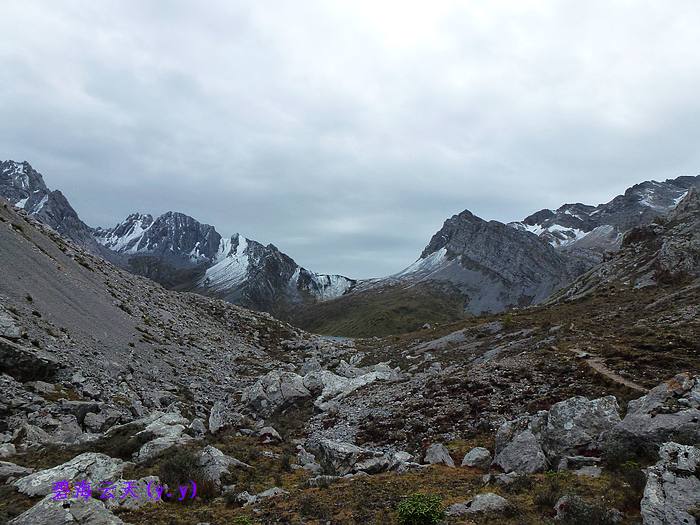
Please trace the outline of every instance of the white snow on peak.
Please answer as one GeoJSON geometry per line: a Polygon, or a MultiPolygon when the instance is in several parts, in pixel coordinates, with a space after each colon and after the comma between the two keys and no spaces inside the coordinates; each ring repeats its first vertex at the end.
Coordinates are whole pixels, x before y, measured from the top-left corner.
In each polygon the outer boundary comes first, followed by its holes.
{"type": "Polygon", "coordinates": [[[686,197],[689,192],[689,190],[683,193],[678,197],[674,199],[673,207],[675,207],[686,197]]]}
{"type": "Polygon", "coordinates": [[[19,208],[24,209],[29,198],[25,198],[20,200],[15,203],[15,207],[19,208]]]}
{"type": "MultiPolygon", "coordinates": [[[[346,277],[338,275],[313,274],[312,277],[318,287],[318,290],[314,290],[314,295],[321,301],[332,299],[340,296],[346,293],[352,285],[352,282],[346,277]]],[[[298,267],[292,278],[294,281],[298,280],[300,270],[298,267]]]]}
{"type": "Polygon", "coordinates": [[[152,224],[145,226],[147,216],[139,216],[133,223],[131,227],[125,235],[119,236],[114,233],[108,236],[96,238],[98,242],[116,252],[129,253],[137,253],[137,247],[139,243],[135,241],[142,237],[145,232],[150,228],[152,224]]]}
{"type": "Polygon", "coordinates": [[[447,249],[443,247],[424,258],[420,258],[408,267],[400,272],[391,277],[401,277],[412,274],[419,273],[430,273],[440,268],[445,260],[447,253],[447,249]]]}
{"type": "Polygon", "coordinates": [[[241,283],[245,281],[250,263],[247,251],[247,238],[237,235],[229,239],[222,239],[215,260],[215,264],[208,269],[198,283],[198,284],[214,291],[219,291],[229,289],[233,285],[241,283]],[[237,237],[238,241],[237,246],[233,247],[233,239],[237,237]]]}
{"type": "Polygon", "coordinates": [[[34,206],[31,212],[33,214],[35,214],[42,210],[48,200],[48,195],[45,195],[42,199],[38,204],[34,206]]]}

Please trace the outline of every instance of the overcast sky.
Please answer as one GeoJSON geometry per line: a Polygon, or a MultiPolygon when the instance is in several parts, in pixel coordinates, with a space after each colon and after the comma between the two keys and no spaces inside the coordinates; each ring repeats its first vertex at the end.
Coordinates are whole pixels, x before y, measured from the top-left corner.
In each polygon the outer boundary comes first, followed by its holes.
{"type": "Polygon", "coordinates": [[[53,188],[62,189],[88,225],[113,225],[134,210],[159,214],[172,208],[214,225],[225,236],[236,232],[278,247],[309,269],[358,277],[383,276],[411,264],[446,218],[467,208],[484,218],[508,221],[567,202],[603,203],[636,182],[700,173],[700,3],[696,0],[508,1],[374,0],[68,1],[3,0],[0,9],[0,158],[29,161],[53,188]]]}

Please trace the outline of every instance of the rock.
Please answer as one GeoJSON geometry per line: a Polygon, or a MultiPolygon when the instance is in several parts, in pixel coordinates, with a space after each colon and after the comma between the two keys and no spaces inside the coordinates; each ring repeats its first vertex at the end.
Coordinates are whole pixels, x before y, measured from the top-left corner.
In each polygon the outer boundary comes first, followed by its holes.
{"type": "Polygon", "coordinates": [[[616,426],[612,432],[613,438],[622,440],[631,439],[637,442],[642,441],[659,444],[676,439],[685,439],[700,443],[700,376],[693,377],[687,373],[676,375],[671,381],[660,384],[643,397],[629,402],[627,413],[621,423],[616,426]]]}
{"type": "MultiPolygon", "coordinates": [[[[569,519],[567,520],[575,519],[577,524],[583,517],[588,517],[595,513],[600,515],[600,511],[594,509],[594,505],[577,495],[566,495],[559,498],[554,507],[556,514],[555,520],[559,521],[569,519]]],[[[618,509],[607,509],[603,518],[605,523],[616,524],[622,522],[624,516],[618,509]]]]}
{"type": "Polygon", "coordinates": [[[309,479],[306,483],[306,486],[312,488],[323,488],[327,487],[336,481],[343,478],[339,476],[320,475],[309,479]]]}
{"type": "Polygon", "coordinates": [[[105,507],[111,511],[118,509],[126,511],[136,511],[149,504],[158,504],[162,500],[152,499],[148,497],[148,487],[150,483],[153,487],[161,485],[160,477],[156,476],[149,476],[136,480],[117,480],[115,485],[121,488],[126,481],[133,481],[133,491],[137,494],[138,498],[128,497],[123,498],[119,497],[108,499],[104,501],[105,507]]]}
{"type": "Polygon", "coordinates": [[[205,475],[215,483],[217,487],[221,487],[221,477],[225,474],[230,474],[229,468],[233,467],[240,468],[252,468],[251,466],[225,454],[213,446],[207,446],[201,452],[198,459],[198,463],[202,468],[205,475]]]}
{"type": "Polygon", "coordinates": [[[573,471],[573,473],[579,476],[583,476],[587,477],[596,478],[600,477],[602,473],[602,468],[597,466],[585,466],[580,468],[573,471]]]}
{"type": "Polygon", "coordinates": [[[196,437],[201,437],[205,435],[207,431],[206,427],[203,420],[199,418],[193,419],[188,428],[192,434],[196,437]]]}
{"type": "Polygon", "coordinates": [[[16,454],[16,448],[14,444],[10,443],[5,443],[1,445],[0,446],[0,458],[5,458],[10,457],[16,454]]]}
{"type": "Polygon", "coordinates": [[[179,436],[166,436],[157,438],[150,441],[143,445],[135,455],[134,460],[139,463],[142,463],[155,457],[162,452],[172,447],[185,445],[193,439],[188,435],[184,434],[179,436]]]}
{"type": "Polygon", "coordinates": [[[100,500],[92,498],[84,500],[66,502],[53,500],[53,495],[49,494],[37,504],[19,516],[9,522],[8,525],[124,525],[124,522],[110,512],[100,500]]]}
{"type": "Polygon", "coordinates": [[[446,514],[451,517],[456,517],[468,514],[485,513],[502,513],[508,508],[509,504],[505,498],[493,493],[484,493],[476,496],[475,498],[468,502],[453,505],[447,509],[446,514]]]}
{"type": "Polygon", "coordinates": [[[343,476],[352,472],[356,463],[363,460],[373,458],[374,454],[364,449],[349,443],[339,442],[327,439],[323,439],[312,446],[316,457],[324,472],[332,475],[343,476]]]}
{"type": "Polygon", "coordinates": [[[380,473],[388,470],[391,464],[391,460],[385,456],[370,458],[356,462],[352,470],[356,473],[363,472],[371,475],[380,473]]]}
{"type": "Polygon", "coordinates": [[[282,436],[272,427],[268,426],[262,428],[259,432],[259,436],[263,443],[278,443],[282,441],[282,436]]]}
{"type": "Polygon", "coordinates": [[[575,454],[592,449],[599,449],[602,443],[602,436],[620,423],[619,408],[616,398],[612,395],[593,400],[582,397],[574,397],[554,404],[550,409],[547,416],[546,426],[543,430],[543,449],[550,460],[555,462],[563,455],[575,454]]]}
{"type": "Polygon", "coordinates": [[[544,471],[548,465],[547,459],[541,448],[538,440],[530,430],[525,430],[509,443],[494,459],[493,465],[500,467],[504,472],[533,473],[544,471]]]}
{"type": "Polygon", "coordinates": [[[392,454],[390,459],[389,470],[397,470],[402,468],[412,462],[414,456],[404,451],[399,451],[392,454]]]}
{"type": "Polygon", "coordinates": [[[557,468],[558,471],[579,469],[585,467],[598,466],[602,461],[602,459],[598,457],[578,456],[566,456],[561,459],[557,468]]]}
{"type": "Polygon", "coordinates": [[[39,471],[17,480],[12,484],[21,492],[29,496],[43,496],[52,492],[53,483],[59,481],[85,480],[94,483],[105,480],[118,479],[126,466],[131,465],[119,459],[112,458],[103,454],[87,452],[79,455],[67,462],[53,468],[39,471]]]}
{"type": "Polygon", "coordinates": [[[236,499],[241,505],[246,506],[252,505],[257,503],[265,499],[276,497],[288,494],[288,492],[283,489],[276,487],[274,487],[256,495],[252,495],[246,491],[239,494],[236,499]]]}
{"type": "Polygon", "coordinates": [[[30,474],[34,471],[30,468],[23,467],[9,462],[0,461],[0,482],[5,482],[9,480],[13,480],[19,477],[23,477],[30,474]]]}
{"type": "Polygon", "coordinates": [[[221,401],[214,402],[214,404],[210,412],[209,421],[209,431],[213,434],[224,428],[231,426],[237,426],[244,419],[243,415],[231,409],[228,403],[221,401]]]}
{"type": "Polygon", "coordinates": [[[292,372],[273,370],[261,378],[253,385],[243,390],[241,401],[246,404],[254,411],[262,415],[268,415],[281,408],[299,399],[310,397],[311,394],[304,384],[304,378],[292,372]]]}
{"type": "Polygon", "coordinates": [[[19,339],[21,336],[21,331],[19,327],[16,323],[14,319],[9,312],[5,311],[4,308],[0,307],[0,337],[3,337],[7,339],[19,339]]]}
{"type": "Polygon", "coordinates": [[[453,460],[449,453],[448,449],[443,445],[439,443],[434,443],[427,448],[425,455],[424,462],[428,464],[443,464],[453,468],[455,465],[453,460]]]}
{"type": "Polygon", "coordinates": [[[27,382],[27,386],[31,388],[37,393],[43,396],[53,394],[56,392],[56,388],[53,384],[42,381],[27,382]]]}
{"type": "Polygon", "coordinates": [[[120,420],[122,413],[118,410],[108,407],[104,407],[97,413],[90,412],[85,415],[83,422],[84,426],[93,432],[99,433],[104,432],[114,425],[120,420]]]}
{"type": "Polygon", "coordinates": [[[465,455],[460,466],[474,467],[482,469],[488,469],[492,461],[492,457],[490,452],[488,449],[481,447],[475,447],[465,455]]]}
{"type": "Polygon", "coordinates": [[[662,525],[679,524],[696,525],[696,519],[688,512],[692,509],[700,507],[700,481],[698,474],[700,467],[700,449],[690,446],[670,442],[662,445],[659,451],[659,461],[653,466],[647,469],[647,482],[641,504],[641,509],[644,525],[662,525]]]}
{"type": "Polygon", "coordinates": [[[184,433],[189,421],[178,413],[174,412],[165,413],[161,412],[156,412],[143,420],[138,420],[137,422],[147,423],[146,427],[140,432],[136,434],[137,436],[145,434],[157,436],[156,438],[144,444],[141,448],[135,455],[136,462],[143,462],[151,459],[163,451],[174,446],[180,446],[186,444],[192,440],[192,437],[184,433]]]}
{"type": "Polygon", "coordinates": [[[41,380],[52,377],[64,366],[51,354],[38,348],[22,346],[5,339],[0,339],[0,372],[4,372],[22,382],[37,380],[41,380]]]}

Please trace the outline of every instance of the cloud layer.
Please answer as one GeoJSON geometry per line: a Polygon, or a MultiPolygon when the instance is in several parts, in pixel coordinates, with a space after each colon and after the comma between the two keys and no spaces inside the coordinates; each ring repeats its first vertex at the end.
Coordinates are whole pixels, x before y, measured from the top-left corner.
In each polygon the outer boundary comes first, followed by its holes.
{"type": "Polygon", "coordinates": [[[669,3],[634,0],[548,1],[347,0],[253,1],[55,1],[8,0],[2,5],[0,57],[0,157],[27,160],[45,175],[49,185],[63,190],[87,223],[110,226],[133,211],[160,213],[173,208],[215,225],[223,235],[238,232],[265,243],[272,242],[309,269],[358,277],[382,276],[399,270],[414,260],[445,218],[466,208],[487,219],[515,220],[543,207],[556,207],[565,202],[603,203],[635,182],[700,173],[700,31],[700,4],[693,0],[669,3]]]}

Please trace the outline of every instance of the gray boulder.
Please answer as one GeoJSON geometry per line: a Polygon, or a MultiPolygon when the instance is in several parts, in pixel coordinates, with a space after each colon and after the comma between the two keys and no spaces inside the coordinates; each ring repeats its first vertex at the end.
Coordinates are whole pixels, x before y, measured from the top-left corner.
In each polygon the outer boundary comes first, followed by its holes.
{"type": "Polygon", "coordinates": [[[213,434],[226,427],[238,425],[243,419],[243,415],[237,412],[231,408],[230,404],[223,401],[216,401],[212,407],[209,418],[209,431],[213,434]]]}
{"type": "Polygon", "coordinates": [[[690,440],[692,442],[700,442],[700,376],[693,377],[687,373],[676,375],[671,381],[660,384],[643,397],[629,402],[627,413],[621,423],[616,426],[612,433],[616,439],[631,439],[659,444],[676,439],[690,440]]]}
{"type": "Polygon", "coordinates": [[[23,467],[9,462],[0,461],[0,482],[5,482],[8,480],[15,479],[19,477],[23,477],[30,474],[34,471],[30,468],[23,467]]]}
{"type": "Polygon", "coordinates": [[[129,463],[98,453],[83,453],[69,461],[53,468],[39,471],[17,480],[13,484],[20,492],[31,497],[47,495],[52,492],[54,482],[63,481],[84,480],[94,483],[105,480],[119,479],[124,469],[129,463]]]}
{"type": "Polygon", "coordinates": [[[474,467],[482,469],[488,469],[492,461],[492,457],[490,452],[488,449],[481,447],[475,447],[465,455],[460,466],[474,467]]]}
{"type": "Polygon", "coordinates": [[[318,462],[321,466],[324,473],[339,476],[343,476],[352,472],[357,463],[368,459],[372,459],[376,456],[372,452],[349,443],[335,441],[327,439],[321,439],[319,442],[308,445],[313,451],[318,462]]]}
{"type": "Polygon", "coordinates": [[[180,446],[186,444],[192,440],[192,437],[184,433],[189,421],[178,413],[174,412],[165,413],[161,412],[156,412],[149,417],[138,421],[147,423],[146,428],[135,435],[148,434],[156,436],[153,440],[146,442],[135,455],[135,460],[140,463],[151,459],[166,450],[174,446],[180,446]]]}
{"type": "Polygon", "coordinates": [[[428,447],[425,454],[424,462],[428,464],[443,464],[452,467],[456,466],[447,448],[443,444],[435,443],[428,447]]]}
{"type": "Polygon", "coordinates": [[[692,509],[700,507],[700,480],[697,475],[700,468],[700,449],[690,446],[670,442],[662,445],[659,452],[660,459],[657,464],[647,469],[647,482],[641,504],[641,509],[644,525],[668,525],[677,524],[696,525],[696,519],[688,512],[692,509]]]}
{"type": "Polygon", "coordinates": [[[282,437],[277,431],[277,430],[270,426],[266,426],[261,429],[258,434],[261,439],[263,443],[278,443],[282,441],[282,437]]]}
{"type": "Polygon", "coordinates": [[[207,446],[201,452],[198,458],[198,464],[202,468],[205,475],[215,483],[217,487],[221,487],[221,477],[225,474],[230,474],[230,467],[243,468],[252,468],[251,466],[232,457],[225,454],[213,446],[207,446]]]}
{"type": "Polygon", "coordinates": [[[19,339],[21,336],[21,331],[19,327],[16,323],[14,319],[4,308],[0,307],[0,337],[3,337],[7,339],[19,339]]]}
{"type": "Polygon", "coordinates": [[[531,430],[528,429],[520,433],[499,452],[492,463],[507,473],[513,472],[524,473],[534,473],[546,470],[548,466],[548,461],[540,445],[540,443],[531,430]]]}
{"type": "Polygon", "coordinates": [[[16,454],[16,448],[14,444],[10,443],[5,443],[1,445],[0,446],[0,458],[7,458],[12,456],[16,454]]]}
{"type": "Polygon", "coordinates": [[[254,411],[262,415],[268,415],[280,408],[299,399],[310,397],[311,393],[304,385],[304,381],[302,377],[292,372],[273,370],[261,378],[248,388],[244,389],[241,400],[254,411]]]}
{"type": "MultiPolygon", "coordinates": [[[[150,483],[153,487],[161,485],[159,476],[150,476],[135,480],[129,480],[134,482],[133,488],[138,498],[128,497],[123,498],[119,497],[105,500],[104,504],[107,509],[111,511],[118,509],[126,511],[136,511],[150,504],[157,504],[162,501],[148,496],[148,487],[150,483]]],[[[115,485],[121,487],[126,480],[118,480],[115,485]]]]}
{"type": "Polygon", "coordinates": [[[505,498],[493,493],[486,493],[478,495],[470,501],[453,505],[447,509],[446,514],[451,517],[463,516],[468,514],[485,513],[502,513],[508,508],[509,504],[505,498]]]}
{"type": "Polygon", "coordinates": [[[10,521],[7,525],[124,525],[123,521],[111,513],[100,500],[92,498],[84,500],[66,502],[53,500],[53,495],[49,494],[37,504],[19,516],[10,521]]]}

